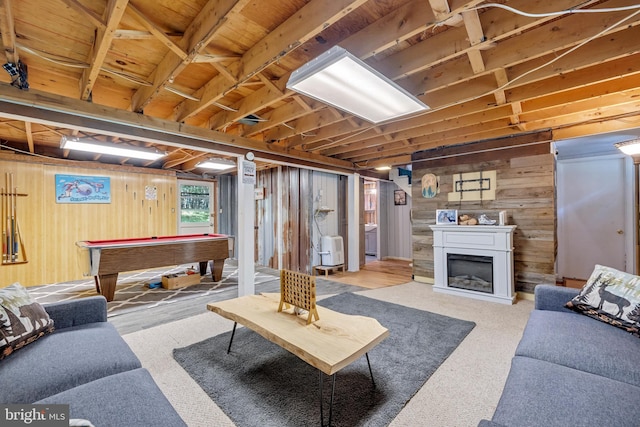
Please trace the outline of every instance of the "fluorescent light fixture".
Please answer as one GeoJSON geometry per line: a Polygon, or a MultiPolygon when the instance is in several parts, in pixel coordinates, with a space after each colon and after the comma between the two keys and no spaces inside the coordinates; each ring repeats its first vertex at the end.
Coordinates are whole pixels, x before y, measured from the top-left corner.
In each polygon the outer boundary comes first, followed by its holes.
{"type": "Polygon", "coordinates": [[[201,162],[196,165],[196,167],[222,171],[222,170],[226,170],[232,168],[236,166],[235,162],[227,159],[218,158],[214,159],[210,159],[201,162]]]}
{"type": "Polygon", "coordinates": [[[167,154],[152,148],[138,147],[122,144],[115,144],[111,143],[86,140],[78,138],[63,136],[61,140],[61,148],[66,149],[109,155],[148,160],[157,160],[167,154]]]}
{"type": "Polygon", "coordinates": [[[287,83],[287,88],[306,95],[350,113],[374,124],[427,110],[429,107],[395,83],[344,49],[338,46],[334,46],[326,52],[294,71],[287,83]]]}
{"type": "Polygon", "coordinates": [[[640,154],[640,139],[632,140],[613,144],[615,147],[620,150],[624,153],[628,155],[636,155],[640,154]]]}
{"type": "Polygon", "coordinates": [[[375,170],[382,171],[386,171],[391,170],[391,167],[389,166],[378,166],[380,167],[375,167],[375,170]]]}

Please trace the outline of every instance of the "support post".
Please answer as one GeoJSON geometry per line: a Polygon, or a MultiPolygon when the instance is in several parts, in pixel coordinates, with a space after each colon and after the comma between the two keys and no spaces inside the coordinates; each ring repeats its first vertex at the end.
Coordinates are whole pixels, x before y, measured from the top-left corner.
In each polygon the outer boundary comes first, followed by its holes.
{"type": "Polygon", "coordinates": [[[347,217],[348,259],[348,263],[347,270],[351,272],[359,271],[360,261],[360,180],[360,174],[355,173],[348,176],[348,187],[347,192],[348,196],[347,209],[347,217]]]}
{"type": "Polygon", "coordinates": [[[255,163],[246,160],[243,156],[238,156],[237,193],[237,222],[238,238],[236,242],[238,254],[238,297],[242,296],[255,294],[255,284],[254,280],[255,268],[255,257],[254,253],[255,243],[255,191],[255,163]],[[253,166],[253,179],[249,176],[253,166]]]}

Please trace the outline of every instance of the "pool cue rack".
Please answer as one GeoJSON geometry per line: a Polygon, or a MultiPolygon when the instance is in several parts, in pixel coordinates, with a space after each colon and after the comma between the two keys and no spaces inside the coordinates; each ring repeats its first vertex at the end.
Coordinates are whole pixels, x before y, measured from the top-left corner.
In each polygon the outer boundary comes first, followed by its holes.
{"type": "Polygon", "coordinates": [[[17,201],[17,197],[26,197],[28,194],[18,193],[14,183],[14,178],[12,173],[5,173],[5,183],[4,187],[0,188],[0,197],[2,200],[1,208],[2,238],[2,261],[1,265],[8,265],[23,264],[28,262],[25,248],[18,220],[17,201]]]}

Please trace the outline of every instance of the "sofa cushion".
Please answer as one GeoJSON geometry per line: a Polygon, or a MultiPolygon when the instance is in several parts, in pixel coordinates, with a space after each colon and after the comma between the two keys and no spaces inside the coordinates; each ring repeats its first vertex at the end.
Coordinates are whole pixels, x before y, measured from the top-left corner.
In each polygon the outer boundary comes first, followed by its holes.
{"type": "Polygon", "coordinates": [[[11,387],[0,387],[0,403],[29,403],[105,376],[142,367],[140,361],[111,324],[106,322],[97,322],[58,330],[42,338],[20,351],[0,362],[0,378],[3,384],[11,384],[11,387]]]}
{"type": "Polygon", "coordinates": [[[0,361],[15,351],[33,342],[48,333],[52,332],[54,328],[53,322],[42,306],[38,303],[33,301],[25,288],[17,282],[0,290],[0,361]]]}
{"type": "Polygon", "coordinates": [[[70,417],[89,420],[94,426],[160,427],[164,426],[171,427],[187,426],[171,405],[154,381],[146,369],[141,368],[108,376],[46,398],[34,403],[43,404],[69,404],[70,417]]]}
{"type": "Polygon", "coordinates": [[[567,307],[581,313],[625,330],[640,337],[640,277],[608,267],[597,264],[589,279],[577,296],[567,302],[567,307]]]}
{"type": "Polygon", "coordinates": [[[515,354],[519,356],[526,356],[604,376],[640,387],[640,371],[637,364],[637,358],[640,353],[640,340],[625,331],[576,313],[534,310],[531,314],[515,354]]]}
{"type": "Polygon", "coordinates": [[[529,427],[603,426],[636,427],[640,418],[640,388],[629,384],[552,363],[525,357],[513,357],[512,366],[496,411],[492,421],[506,426],[529,427]]]}

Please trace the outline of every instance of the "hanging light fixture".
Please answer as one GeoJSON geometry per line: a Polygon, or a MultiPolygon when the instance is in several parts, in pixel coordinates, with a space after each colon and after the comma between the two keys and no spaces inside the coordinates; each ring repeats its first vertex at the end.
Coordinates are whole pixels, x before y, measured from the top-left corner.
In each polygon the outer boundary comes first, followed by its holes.
{"type": "Polygon", "coordinates": [[[62,136],[60,148],[108,155],[147,160],[157,160],[167,154],[153,148],[138,147],[124,144],[117,144],[106,142],[101,142],[73,137],[62,136]]]}
{"type": "Polygon", "coordinates": [[[429,107],[395,83],[358,58],[339,46],[335,46],[293,72],[287,84],[287,88],[306,95],[362,118],[374,124],[427,110],[429,107]]]}

